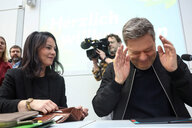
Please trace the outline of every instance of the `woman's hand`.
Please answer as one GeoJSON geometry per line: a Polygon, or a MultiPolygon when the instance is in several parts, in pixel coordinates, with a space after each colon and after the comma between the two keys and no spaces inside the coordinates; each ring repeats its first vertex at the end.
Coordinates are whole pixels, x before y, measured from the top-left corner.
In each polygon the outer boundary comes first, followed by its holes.
{"type": "MultiPolygon", "coordinates": [[[[31,109],[34,110],[41,112],[44,114],[51,113],[49,112],[57,111],[58,109],[58,107],[53,101],[49,100],[44,100],[34,99],[30,104],[31,109]]],[[[18,111],[27,111],[26,105],[26,101],[28,100],[23,100],[19,102],[18,105],[18,111]]]]}
{"type": "Polygon", "coordinates": [[[81,107],[83,106],[77,106],[79,107],[74,107],[81,110],[82,110],[83,113],[82,114],[83,120],[88,114],[88,109],[86,108],[81,107]]]}
{"type": "Polygon", "coordinates": [[[49,100],[33,100],[33,103],[32,101],[30,105],[33,110],[37,110],[38,111],[43,112],[43,114],[45,114],[58,110],[58,107],[53,101],[49,100]]]}

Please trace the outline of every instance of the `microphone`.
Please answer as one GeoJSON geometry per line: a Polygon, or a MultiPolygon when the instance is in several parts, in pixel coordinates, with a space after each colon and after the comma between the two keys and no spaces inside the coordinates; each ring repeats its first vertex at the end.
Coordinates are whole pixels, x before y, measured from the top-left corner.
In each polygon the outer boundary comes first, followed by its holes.
{"type": "Polygon", "coordinates": [[[81,48],[84,49],[88,49],[91,45],[91,43],[84,41],[81,43],[81,48]]]}
{"type": "Polygon", "coordinates": [[[92,42],[91,38],[86,38],[85,41],[84,40],[81,44],[81,48],[83,49],[87,49],[91,47],[93,40],[92,42]]]}
{"type": "Polygon", "coordinates": [[[184,54],[180,57],[184,60],[187,61],[192,61],[192,55],[188,54],[184,54]]]}

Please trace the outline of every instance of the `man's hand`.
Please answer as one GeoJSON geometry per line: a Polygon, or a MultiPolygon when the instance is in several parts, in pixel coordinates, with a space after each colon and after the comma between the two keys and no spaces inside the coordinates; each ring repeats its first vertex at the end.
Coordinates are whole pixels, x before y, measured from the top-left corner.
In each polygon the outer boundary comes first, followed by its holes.
{"type": "Polygon", "coordinates": [[[97,49],[96,51],[99,55],[102,60],[106,57],[106,56],[105,52],[101,51],[103,50],[97,49]]]}
{"type": "Polygon", "coordinates": [[[93,64],[93,69],[94,73],[95,71],[99,71],[98,60],[97,58],[92,58],[93,64]]]}
{"type": "Polygon", "coordinates": [[[121,45],[118,49],[116,53],[116,57],[115,57],[114,61],[113,65],[114,64],[115,77],[115,81],[120,84],[123,84],[128,76],[130,71],[130,60],[128,55],[127,54],[128,49],[126,48],[123,52],[123,45],[121,45]]]}
{"type": "Polygon", "coordinates": [[[96,58],[92,58],[93,64],[96,64],[97,66],[98,60],[97,58],[96,58]]]}
{"type": "Polygon", "coordinates": [[[177,58],[176,51],[172,43],[166,39],[162,36],[160,35],[159,37],[163,45],[164,49],[164,52],[161,46],[158,46],[158,51],[161,63],[166,70],[170,72],[172,72],[176,70],[178,66],[177,63],[177,58]]]}

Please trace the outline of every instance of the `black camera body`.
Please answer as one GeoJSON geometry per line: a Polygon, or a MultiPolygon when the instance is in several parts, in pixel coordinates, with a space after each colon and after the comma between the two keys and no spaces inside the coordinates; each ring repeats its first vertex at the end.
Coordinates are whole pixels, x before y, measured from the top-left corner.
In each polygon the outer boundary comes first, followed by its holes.
{"type": "Polygon", "coordinates": [[[83,49],[87,49],[91,47],[92,46],[93,48],[86,51],[87,56],[91,61],[93,57],[94,58],[98,58],[99,56],[99,54],[95,51],[98,49],[103,50],[101,51],[105,52],[106,56],[110,56],[109,55],[108,49],[109,43],[107,38],[105,38],[98,40],[93,40],[90,38],[86,38],[85,41],[84,40],[81,44],[81,48],[83,49]]]}

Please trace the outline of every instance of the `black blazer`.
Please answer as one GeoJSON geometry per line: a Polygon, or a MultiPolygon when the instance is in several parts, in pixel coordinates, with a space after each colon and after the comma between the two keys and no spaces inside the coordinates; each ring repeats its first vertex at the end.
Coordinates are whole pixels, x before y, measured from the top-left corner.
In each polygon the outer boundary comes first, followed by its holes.
{"type": "MultiPolygon", "coordinates": [[[[18,111],[17,107],[18,103],[22,100],[25,100],[29,98],[33,98],[33,96],[37,95],[36,92],[32,92],[33,85],[32,87],[32,85],[33,79],[29,79],[25,74],[20,68],[15,68],[17,69],[12,69],[8,70],[5,76],[5,78],[0,89],[0,113],[10,112],[14,112],[18,111]]],[[[58,74],[55,76],[46,76],[49,84],[44,86],[49,86],[49,97],[46,98],[49,99],[50,99],[60,107],[67,107],[66,101],[65,90],[65,85],[64,78],[58,74]]]]}

